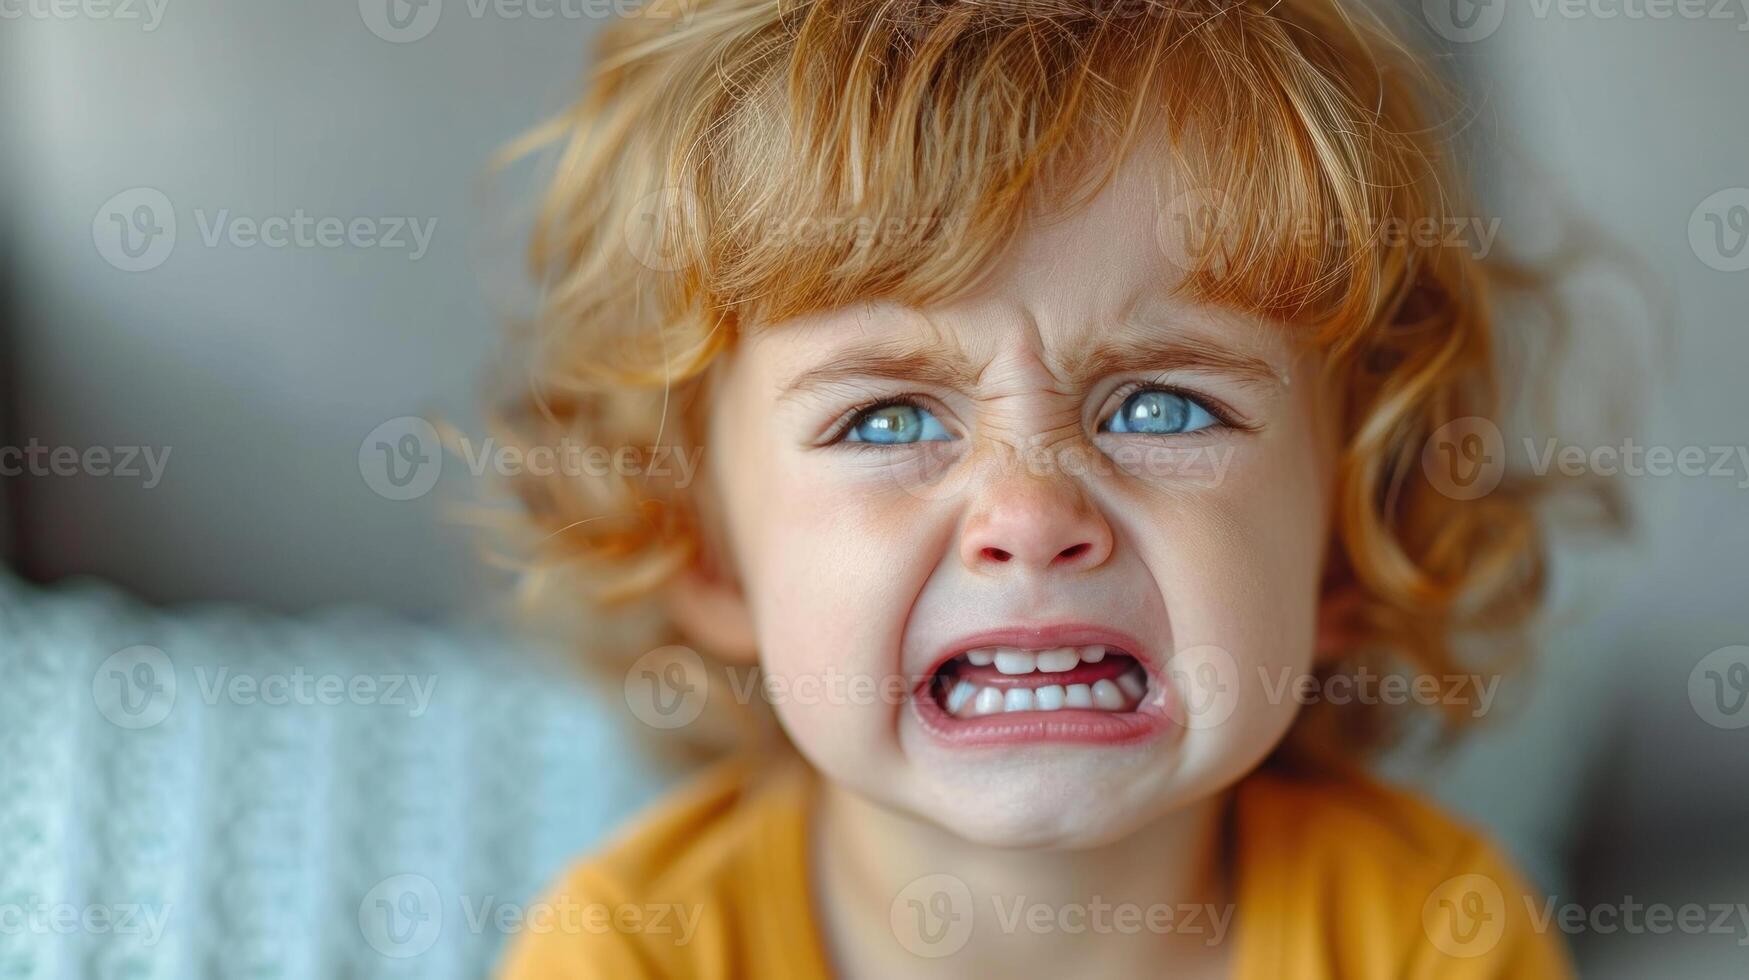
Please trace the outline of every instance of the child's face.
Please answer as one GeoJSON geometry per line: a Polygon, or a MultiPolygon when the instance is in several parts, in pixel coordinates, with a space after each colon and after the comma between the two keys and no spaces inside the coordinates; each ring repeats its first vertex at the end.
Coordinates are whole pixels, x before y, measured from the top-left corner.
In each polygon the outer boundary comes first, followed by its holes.
{"type": "Polygon", "coordinates": [[[925,818],[971,840],[1010,846],[1088,846],[1125,836],[1172,809],[1222,788],[1262,760],[1288,728],[1297,706],[1285,682],[1311,668],[1334,450],[1316,358],[1284,327],[1168,298],[1171,272],[1154,221],[1164,194],[1143,166],[1131,165],[1081,213],[1026,232],[974,296],[919,311],[877,305],[804,318],[751,334],[721,367],[707,433],[715,503],[785,730],[823,775],[869,799],[925,818]]]}

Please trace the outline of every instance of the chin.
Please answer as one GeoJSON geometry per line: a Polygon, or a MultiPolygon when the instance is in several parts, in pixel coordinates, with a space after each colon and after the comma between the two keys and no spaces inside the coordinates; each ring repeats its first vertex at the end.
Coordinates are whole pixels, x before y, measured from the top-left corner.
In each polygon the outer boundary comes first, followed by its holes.
{"type": "Polygon", "coordinates": [[[1144,776],[1122,771],[1128,767],[1097,766],[1084,752],[1060,754],[1056,759],[1038,759],[985,767],[974,773],[962,771],[943,781],[919,809],[918,815],[973,844],[1006,849],[1079,850],[1119,842],[1186,802],[1171,790],[1169,762],[1155,761],[1144,776]]]}

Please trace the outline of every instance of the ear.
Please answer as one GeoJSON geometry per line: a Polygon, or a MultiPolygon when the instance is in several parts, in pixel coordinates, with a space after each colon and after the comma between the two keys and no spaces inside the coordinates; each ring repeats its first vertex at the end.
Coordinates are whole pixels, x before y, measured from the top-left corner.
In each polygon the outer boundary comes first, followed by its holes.
{"type": "Polygon", "coordinates": [[[745,597],[738,585],[722,575],[696,565],[676,576],[665,588],[664,601],[670,619],[693,645],[722,661],[737,664],[754,664],[757,660],[757,647],[751,612],[745,597]]]}

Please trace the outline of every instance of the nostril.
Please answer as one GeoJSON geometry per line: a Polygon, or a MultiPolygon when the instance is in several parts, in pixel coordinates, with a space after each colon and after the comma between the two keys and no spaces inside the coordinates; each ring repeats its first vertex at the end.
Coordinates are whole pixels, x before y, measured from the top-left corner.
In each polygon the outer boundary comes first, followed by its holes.
{"type": "Polygon", "coordinates": [[[982,554],[986,559],[997,562],[1008,562],[1012,557],[1011,553],[994,547],[987,547],[982,550],[982,554]]]}
{"type": "Polygon", "coordinates": [[[1072,561],[1086,554],[1091,548],[1090,543],[1081,543],[1065,549],[1058,554],[1059,560],[1072,561]]]}

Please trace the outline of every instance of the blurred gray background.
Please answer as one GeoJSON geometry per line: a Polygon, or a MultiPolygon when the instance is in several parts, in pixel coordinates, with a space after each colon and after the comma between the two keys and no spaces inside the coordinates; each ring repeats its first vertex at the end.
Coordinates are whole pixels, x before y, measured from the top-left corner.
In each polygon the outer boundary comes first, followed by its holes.
{"type": "MultiPolygon", "coordinates": [[[[435,0],[398,27],[375,0],[328,4],[139,0],[134,6],[12,16],[0,22],[0,444],[169,450],[162,478],[82,475],[0,480],[4,556],[15,572],[41,583],[95,575],[155,604],[230,599],[285,613],[358,602],[420,619],[478,607],[499,587],[456,509],[489,489],[450,457],[431,491],[400,501],[361,465],[361,446],[382,426],[394,448],[412,416],[449,419],[478,438],[480,383],[516,294],[522,196],[482,183],[489,154],[571,97],[596,18],[568,16],[592,4],[482,6],[435,0]],[[363,244],[242,247],[214,222],[301,214],[389,232],[403,219],[431,230],[428,247],[363,244]]],[[[1582,295],[1627,323],[1627,329],[1576,327],[1575,347],[1644,368],[1642,385],[1602,369],[1579,383],[1631,403],[1634,424],[1571,438],[1675,447],[1749,446],[1749,273],[1735,236],[1749,232],[1749,13],[1734,6],[1724,17],[1604,17],[1619,5],[1458,4],[1478,17],[1464,28],[1438,0],[1407,8],[1467,91],[1467,138],[1504,238],[1537,245],[1569,206],[1634,253],[1662,290],[1651,316],[1619,301],[1608,280],[1582,295]]],[[[1629,542],[1571,549],[1559,572],[1566,617],[1553,626],[1533,701],[1430,778],[1468,810],[1547,844],[1546,879],[1567,880],[1577,901],[1749,902],[1749,730],[1712,723],[1690,698],[1690,681],[1709,652],[1749,642],[1749,472],[1625,479],[1639,522],[1629,542]]],[[[1588,976],[1746,975],[1749,935],[1576,935],[1588,976]]]]}

